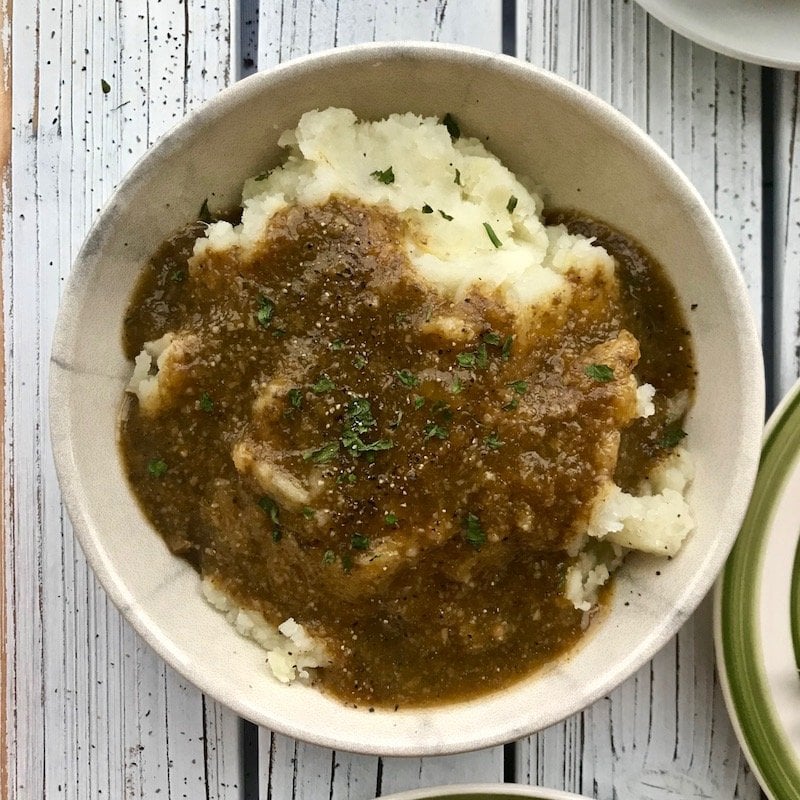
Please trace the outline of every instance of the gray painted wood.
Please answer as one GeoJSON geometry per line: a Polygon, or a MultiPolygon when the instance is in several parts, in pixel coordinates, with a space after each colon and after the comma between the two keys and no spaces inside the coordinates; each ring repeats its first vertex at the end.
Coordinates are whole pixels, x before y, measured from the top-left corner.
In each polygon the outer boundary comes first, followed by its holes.
{"type": "MultiPolygon", "coordinates": [[[[611,103],[649,133],[689,176],[717,217],[747,281],[755,313],[761,319],[761,164],[760,69],[722,56],[688,42],[649,17],[634,3],[615,0],[529,0],[518,6],[518,55],[576,81],[611,103]]],[[[587,710],[519,744],[517,779],[600,797],[656,799],[671,797],[760,797],[759,789],[739,750],[714,673],[710,603],[708,598],[675,638],[631,679],[587,710]]]]}
{"type": "Polygon", "coordinates": [[[776,72],[776,102],[774,167],[775,175],[775,200],[774,211],[775,227],[774,250],[775,260],[774,295],[776,351],[775,358],[776,397],[784,396],[800,375],[800,74],[795,72],[776,72]]]}
{"type": "Polygon", "coordinates": [[[181,3],[99,0],[69,3],[39,3],[32,0],[13,4],[13,146],[10,203],[6,216],[4,252],[12,254],[4,265],[7,382],[6,387],[6,541],[9,727],[9,782],[12,798],[71,798],[198,797],[236,798],[240,781],[239,720],[181,680],[142,643],[113,608],[86,565],[63,512],[48,445],[47,360],[59,298],[72,261],[89,225],[121,176],[159,135],[199,102],[229,82],[230,70],[228,0],[181,3]]]}

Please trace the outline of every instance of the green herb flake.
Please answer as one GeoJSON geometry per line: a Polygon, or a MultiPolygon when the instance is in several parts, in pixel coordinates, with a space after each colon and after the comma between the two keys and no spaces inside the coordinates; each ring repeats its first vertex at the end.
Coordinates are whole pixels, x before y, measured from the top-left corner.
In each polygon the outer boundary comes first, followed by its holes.
{"type": "Polygon", "coordinates": [[[455,377],[452,384],[451,383],[450,392],[453,394],[458,394],[462,392],[464,387],[461,381],[458,377],[455,377]]]}
{"type": "Polygon", "coordinates": [[[449,215],[445,212],[443,210],[439,209],[439,214],[447,221],[451,221],[453,220],[453,216],[449,215]]]}
{"type": "Polygon", "coordinates": [[[341,556],[341,562],[343,571],[348,575],[351,571],[353,566],[353,562],[352,558],[349,553],[346,553],[341,556]]]}
{"type": "Polygon", "coordinates": [[[321,374],[315,383],[311,385],[311,388],[314,393],[320,395],[327,393],[335,389],[335,385],[331,379],[325,374],[321,374]]]}
{"type": "Polygon", "coordinates": [[[503,411],[512,411],[517,409],[519,404],[517,397],[513,397],[511,401],[502,406],[503,411]]]}
{"type": "Polygon", "coordinates": [[[185,274],[183,270],[176,270],[170,274],[170,279],[175,283],[181,283],[185,281],[185,274]]]}
{"type": "Polygon", "coordinates": [[[314,463],[321,464],[327,463],[337,456],[339,448],[339,442],[335,441],[324,444],[321,448],[306,451],[303,455],[304,460],[310,460],[314,463]]]}
{"type": "Polygon", "coordinates": [[[307,506],[304,506],[301,512],[304,517],[308,520],[312,519],[315,515],[315,510],[307,506]]]}
{"type": "Polygon", "coordinates": [[[372,171],[371,176],[375,178],[381,183],[387,185],[394,183],[395,179],[392,166],[390,166],[383,170],[372,171]]]}
{"type": "Polygon", "coordinates": [[[666,449],[671,449],[677,446],[687,435],[687,433],[678,427],[673,427],[665,430],[663,437],[659,441],[659,446],[666,449]]]}
{"type": "Polygon", "coordinates": [[[100,83],[103,94],[109,94],[111,90],[111,86],[110,85],[105,79],[101,79],[100,83]]]}
{"type": "Polygon", "coordinates": [[[336,339],[329,344],[329,348],[334,351],[339,351],[345,349],[345,342],[341,339],[336,339]]]}
{"type": "Polygon", "coordinates": [[[211,397],[207,392],[203,392],[199,400],[199,408],[203,411],[207,413],[211,413],[214,409],[214,403],[211,397]]]}
{"type": "Polygon", "coordinates": [[[419,384],[419,379],[409,370],[403,369],[401,370],[396,370],[394,374],[400,383],[407,388],[413,388],[419,384]]]}
{"type": "Polygon", "coordinates": [[[518,198],[512,195],[509,199],[506,208],[509,214],[513,213],[518,203],[518,198]]]}
{"type": "Polygon", "coordinates": [[[503,341],[500,335],[494,332],[488,332],[483,334],[482,338],[485,343],[489,345],[497,347],[501,347],[503,341]]]}
{"type": "Polygon", "coordinates": [[[608,382],[614,379],[614,372],[612,368],[604,364],[593,364],[585,367],[584,372],[589,378],[602,383],[608,382]]]}
{"type": "Polygon", "coordinates": [[[508,335],[503,342],[501,353],[501,357],[504,361],[508,361],[510,358],[513,345],[514,338],[512,335],[508,335]]]}
{"type": "Polygon", "coordinates": [[[422,408],[425,403],[425,398],[421,396],[417,395],[414,398],[414,407],[416,411],[422,408]]]}
{"type": "Polygon", "coordinates": [[[461,135],[459,126],[452,114],[448,112],[445,115],[443,119],[443,123],[452,139],[457,141],[461,135]]]}
{"type": "Polygon", "coordinates": [[[282,529],[278,527],[273,528],[271,535],[273,542],[276,543],[280,542],[282,538],[282,529]]]}
{"type": "Polygon", "coordinates": [[[457,167],[455,170],[455,177],[454,182],[456,185],[463,186],[462,182],[461,181],[461,175],[460,171],[457,167]]]}
{"type": "Polygon", "coordinates": [[[335,563],[336,559],[335,553],[331,550],[326,550],[323,555],[321,560],[323,565],[329,566],[335,563]]]}
{"type": "Polygon", "coordinates": [[[516,394],[520,395],[524,395],[527,391],[529,386],[528,382],[521,380],[511,382],[506,385],[511,387],[516,394]]]}
{"type": "Polygon", "coordinates": [[[479,518],[472,513],[468,513],[464,520],[464,535],[467,542],[477,550],[486,542],[486,535],[481,526],[479,518]]]}
{"type": "Polygon", "coordinates": [[[261,296],[259,299],[259,306],[256,314],[256,318],[259,324],[263,327],[269,327],[274,315],[275,305],[273,301],[267,297],[261,296]]]}
{"type": "Polygon", "coordinates": [[[459,366],[470,369],[476,367],[476,357],[475,353],[469,352],[463,352],[465,353],[460,353],[456,356],[456,360],[459,366]]]}
{"type": "Polygon", "coordinates": [[[360,354],[356,354],[353,359],[353,363],[356,369],[361,370],[367,365],[368,361],[365,357],[360,354]]]}
{"type": "Polygon", "coordinates": [[[484,222],[483,226],[491,242],[496,249],[502,247],[502,243],[494,231],[492,227],[488,222],[484,222]]]}
{"type": "Polygon", "coordinates": [[[431,420],[423,429],[424,437],[426,441],[433,438],[444,440],[448,438],[448,432],[446,428],[431,420]]]}
{"type": "Polygon", "coordinates": [[[366,433],[370,429],[376,427],[377,423],[372,413],[370,401],[365,397],[358,396],[351,399],[345,411],[345,423],[350,430],[358,434],[366,433]]]}
{"type": "Polygon", "coordinates": [[[297,388],[292,388],[287,393],[287,399],[291,407],[295,409],[301,409],[303,404],[303,393],[301,389],[297,388]]]}
{"type": "Polygon", "coordinates": [[[390,513],[385,514],[384,519],[384,524],[387,526],[395,526],[398,522],[398,518],[396,514],[390,512],[390,513]]]}
{"type": "Polygon", "coordinates": [[[201,206],[198,216],[198,220],[202,222],[209,223],[213,221],[213,218],[210,212],[208,204],[208,198],[205,198],[201,206]]]}
{"type": "Polygon", "coordinates": [[[351,549],[363,551],[369,549],[370,545],[370,541],[368,537],[362,534],[354,533],[351,538],[351,549]]]}
{"type": "Polygon", "coordinates": [[[270,173],[271,172],[262,172],[254,178],[255,183],[256,182],[261,182],[265,180],[269,177],[270,173]]]}
{"type": "Polygon", "coordinates": [[[351,431],[347,430],[342,433],[341,441],[344,448],[356,454],[363,454],[370,455],[380,451],[388,450],[394,448],[394,442],[389,439],[379,439],[373,442],[364,442],[359,435],[351,431]]]}
{"type": "Polygon", "coordinates": [[[423,205],[421,210],[423,214],[432,214],[434,210],[430,205],[426,203],[426,204],[423,205]]]}
{"type": "Polygon", "coordinates": [[[496,432],[491,432],[484,440],[484,444],[490,449],[495,451],[500,449],[504,443],[497,435],[496,432]]]}
{"type": "Polygon", "coordinates": [[[273,524],[277,526],[280,524],[279,519],[279,508],[276,502],[268,496],[264,496],[259,499],[258,504],[259,508],[267,514],[268,514],[273,524]]]}
{"type": "Polygon", "coordinates": [[[480,369],[485,369],[488,365],[488,354],[486,344],[482,342],[479,345],[476,351],[475,358],[476,367],[480,369]]]}
{"type": "Polygon", "coordinates": [[[158,478],[163,477],[168,470],[168,466],[164,460],[160,458],[153,458],[148,462],[147,469],[150,476],[158,478]]]}
{"type": "Polygon", "coordinates": [[[352,484],[356,483],[357,478],[354,473],[343,473],[338,476],[336,480],[337,485],[352,484]]]}

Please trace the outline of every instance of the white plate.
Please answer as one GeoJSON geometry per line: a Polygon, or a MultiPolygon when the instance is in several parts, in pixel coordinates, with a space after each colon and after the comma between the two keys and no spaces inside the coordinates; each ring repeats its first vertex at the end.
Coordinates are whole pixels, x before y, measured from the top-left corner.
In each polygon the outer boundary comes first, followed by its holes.
{"type": "Polygon", "coordinates": [[[772,416],[766,431],[759,474],[747,516],[733,551],[715,590],[715,640],[719,670],[726,702],[744,751],[765,792],[774,800],[800,800],[800,588],[800,381],[772,416]]]}
{"type": "Polygon", "coordinates": [[[791,69],[800,69],[800,0],[636,0],[642,7],[670,28],[700,44],[727,55],[768,66],[791,69]]]}

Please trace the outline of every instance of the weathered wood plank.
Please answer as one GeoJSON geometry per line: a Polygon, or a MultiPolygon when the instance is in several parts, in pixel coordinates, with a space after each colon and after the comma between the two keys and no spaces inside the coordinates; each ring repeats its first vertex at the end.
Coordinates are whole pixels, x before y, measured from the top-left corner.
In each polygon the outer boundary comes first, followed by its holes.
{"type": "Polygon", "coordinates": [[[12,797],[185,797],[209,790],[214,797],[237,797],[239,777],[238,720],[185,684],[139,640],[108,601],[87,567],[64,516],[48,444],[47,395],[47,355],[63,282],[87,228],[119,179],[152,141],[196,103],[225,84],[229,77],[228,0],[166,4],[96,0],[88,3],[15,3],[13,23],[13,111],[11,205],[4,233],[4,278],[8,371],[5,463],[6,523],[5,561],[8,572],[8,685],[10,709],[10,788],[12,797]]]}
{"type": "Polygon", "coordinates": [[[777,397],[784,396],[800,375],[800,134],[800,75],[796,72],[779,72],[777,76],[774,167],[775,177],[775,239],[774,243],[775,267],[774,295],[775,299],[775,327],[777,344],[775,389],[777,397]]]}
{"type": "Polygon", "coordinates": [[[384,3],[364,3],[350,0],[260,0],[260,11],[258,67],[263,69],[291,58],[326,49],[364,42],[409,39],[425,41],[457,42],[499,52],[501,48],[501,5],[499,0],[483,3],[467,0],[448,4],[447,0],[390,0],[384,3]]]}
{"type": "MultiPolygon", "coordinates": [[[[486,4],[463,0],[457,4],[434,0],[392,0],[384,4],[359,3],[355,0],[260,0],[258,67],[263,69],[291,58],[332,47],[362,42],[401,39],[457,42],[497,51],[501,49],[501,2],[486,4]]],[[[345,800],[365,800],[379,794],[438,783],[476,781],[503,781],[503,749],[497,747],[473,755],[426,759],[382,759],[337,752],[296,742],[261,728],[259,738],[261,796],[274,799],[330,797],[345,800]]]]}
{"type": "MultiPolygon", "coordinates": [[[[761,318],[761,142],[759,69],[715,54],[688,42],[648,17],[637,5],[621,0],[527,0],[518,6],[519,55],[580,83],[608,101],[649,132],[689,176],[714,211],[741,266],[750,290],[754,311],[761,318]]],[[[758,788],[739,751],[714,674],[710,608],[708,600],[673,640],[630,680],[590,708],[521,744],[517,780],[604,797],[760,797],[758,788]]]]}

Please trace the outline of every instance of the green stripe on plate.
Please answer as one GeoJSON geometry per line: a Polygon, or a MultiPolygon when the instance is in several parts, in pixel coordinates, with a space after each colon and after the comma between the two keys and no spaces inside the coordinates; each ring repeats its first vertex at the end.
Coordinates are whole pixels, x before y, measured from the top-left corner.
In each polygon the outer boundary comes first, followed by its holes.
{"type": "MultiPolygon", "coordinates": [[[[784,734],[767,687],[767,681],[759,654],[761,649],[757,621],[758,578],[764,555],[765,538],[781,491],[800,452],[800,385],[782,409],[764,444],[759,472],[750,505],[737,541],[723,573],[719,613],[723,658],[720,669],[725,671],[731,698],[746,747],[768,793],[776,800],[800,800],[800,757],[784,734]]],[[[798,562],[796,557],[793,583],[798,583],[798,562]]],[[[795,652],[798,648],[797,626],[794,627],[795,652]]]]}
{"type": "Polygon", "coordinates": [[[790,603],[792,639],[796,666],[800,675],[800,534],[798,537],[798,544],[795,555],[792,574],[790,603]]]}

